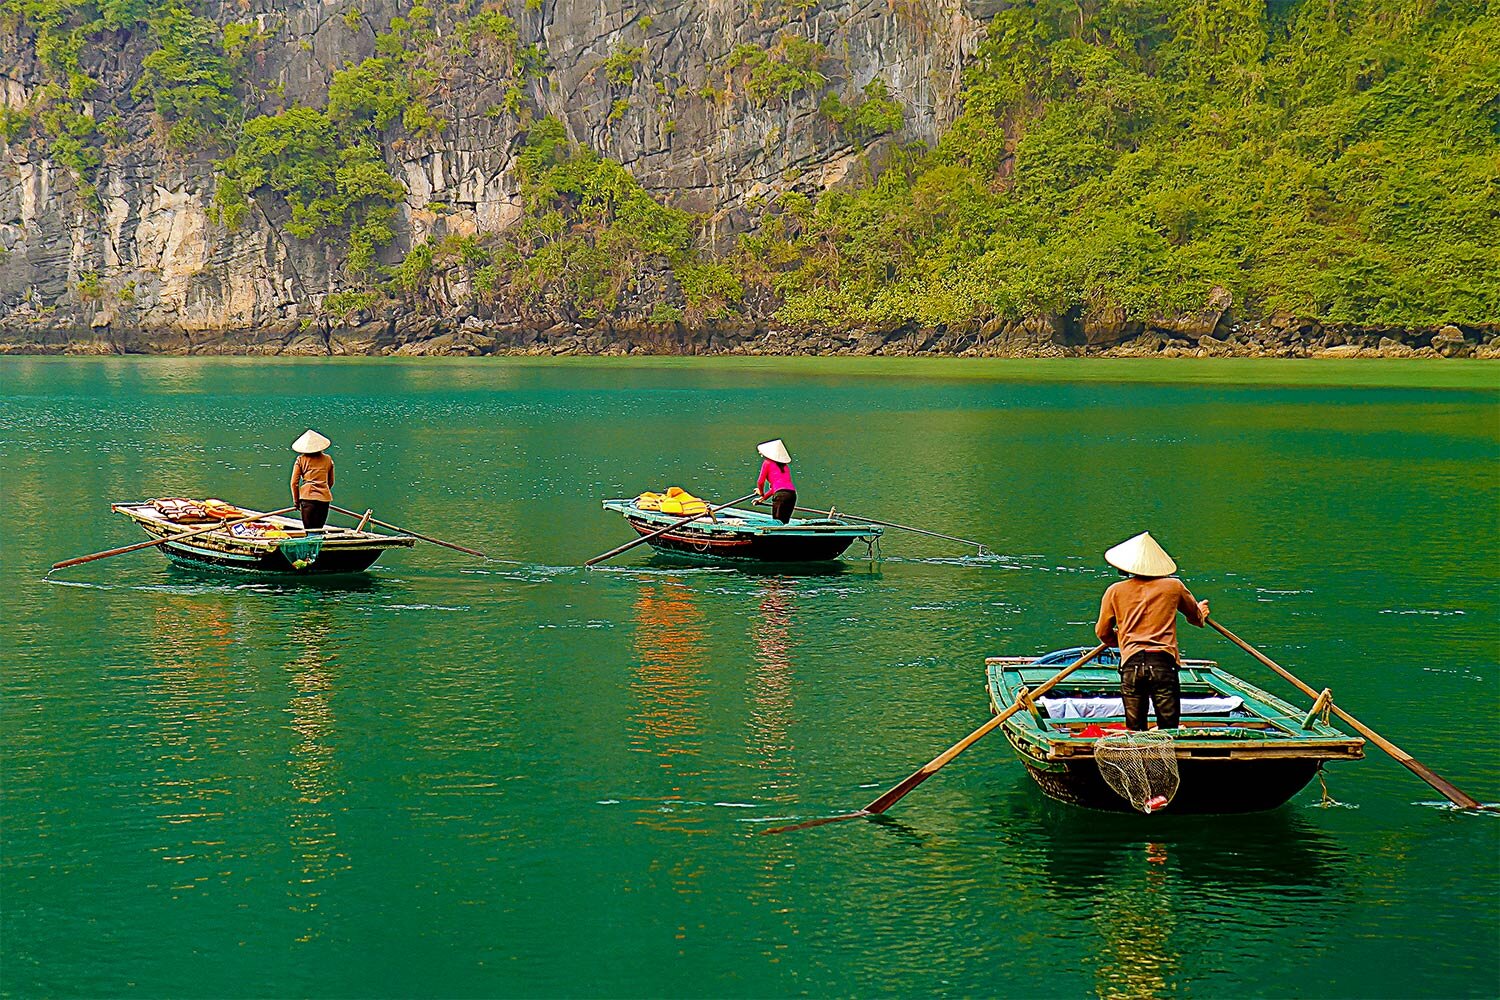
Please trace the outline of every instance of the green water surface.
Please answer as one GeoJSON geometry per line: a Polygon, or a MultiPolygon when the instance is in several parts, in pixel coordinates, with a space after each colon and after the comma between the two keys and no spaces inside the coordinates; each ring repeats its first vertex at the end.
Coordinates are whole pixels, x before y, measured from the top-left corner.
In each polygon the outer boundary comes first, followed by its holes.
{"type": "MultiPolygon", "coordinates": [[[[982,742],[895,807],[887,817],[768,837],[759,830],[858,807],[987,719],[982,658],[1090,644],[1109,544],[1147,528],[1163,541],[1217,617],[1453,782],[1488,802],[1500,799],[1500,367],[1471,365],[752,362],[301,362],[187,359],[33,360],[0,360],[3,798],[0,802],[0,993],[9,996],[1348,996],[1493,996],[1500,992],[1500,816],[1463,814],[1382,754],[1328,769],[1329,808],[1316,782],[1283,809],[1246,817],[1140,817],[1080,811],[1045,800],[998,737],[982,742]],[[177,570],[150,550],[42,576],[50,562],[142,538],[108,503],[164,495],[214,496],[265,509],[284,505],[292,439],[309,425],[334,439],[338,503],[497,555],[489,563],[430,546],[388,553],[368,576],[331,582],[271,581],[177,570]],[[676,485],[723,500],[751,491],[755,443],[786,439],[802,499],[981,540],[999,555],[894,532],[873,564],[859,547],[833,571],[798,575],[691,567],[635,550],[592,572],[580,563],[632,535],[598,500],[676,485]]],[[[1301,696],[1214,634],[1184,629],[1184,653],[1209,657],[1301,705],[1301,696]]]]}

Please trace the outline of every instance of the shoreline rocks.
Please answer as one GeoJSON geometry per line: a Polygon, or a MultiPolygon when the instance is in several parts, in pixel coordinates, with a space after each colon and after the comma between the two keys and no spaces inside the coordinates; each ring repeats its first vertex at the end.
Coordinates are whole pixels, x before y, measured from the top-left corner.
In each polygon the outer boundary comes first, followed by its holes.
{"type": "Polygon", "coordinates": [[[405,357],[707,355],[1049,358],[1070,357],[1143,358],[1222,357],[1338,359],[1357,358],[1500,359],[1500,325],[1401,330],[1322,325],[1277,315],[1251,324],[1215,324],[1209,332],[1186,333],[1208,327],[1206,315],[1127,322],[1122,316],[1044,317],[941,328],[852,329],[841,331],[793,330],[749,320],[697,326],[605,319],[591,325],[561,321],[502,321],[469,314],[461,317],[392,313],[383,317],[357,316],[350,322],[287,320],[255,327],[216,330],[124,327],[115,316],[108,324],[7,323],[0,327],[0,355],[69,355],[396,356],[405,357]]]}

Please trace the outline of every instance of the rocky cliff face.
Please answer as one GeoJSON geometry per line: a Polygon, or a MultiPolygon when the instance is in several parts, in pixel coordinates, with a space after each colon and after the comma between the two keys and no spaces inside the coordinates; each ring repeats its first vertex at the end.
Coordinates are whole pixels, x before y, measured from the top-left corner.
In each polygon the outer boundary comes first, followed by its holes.
{"type": "MultiPolygon", "coordinates": [[[[434,136],[393,135],[383,142],[384,161],[407,191],[394,219],[395,239],[380,252],[389,263],[429,236],[502,231],[523,216],[515,158],[527,122],[543,115],[562,120],[571,138],[621,163],[659,200],[697,214],[710,241],[746,225],[746,208],[786,190],[815,192],[864,178],[893,143],[932,141],[955,114],[961,68],[998,4],[963,0],[690,0],[668,5],[610,0],[517,0],[502,7],[515,26],[515,47],[536,45],[544,67],[521,82],[481,44],[417,83],[444,124],[434,136]],[[726,69],[741,46],[772,52],[788,35],[821,46],[820,84],[757,102],[736,91],[745,79],[726,69]],[[900,129],[875,141],[857,141],[818,109],[829,94],[852,100],[877,77],[903,112],[900,129]]],[[[157,108],[135,88],[153,39],[141,27],[97,32],[79,57],[95,85],[81,106],[110,128],[102,162],[88,178],[58,160],[55,143],[21,129],[0,145],[0,321],[12,342],[55,342],[63,331],[147,331],[192,342],[236,332],[235,343],[252,343],[262,328],[282,347],[300,338],[312,350],[329,335],[307,325],[325,294],[345,287],[342,243],[321,235],[302,240],[286,233],[287,205],[261,191],[236,232],[212,220],[213,160],[227,148],[177,152],[167,146],[157,108]]],[[[324,107],[334,73],[375,54],[378,36],[414,13],[409,0],[206,0],[193,9],[221,25],[238,25],[251,35],[235,87],[245,117],[295,106],[324,107]]],[[[11,113],[37,115],[57,74],[38,54],[38,35],[12,12],[0,48],[0,96],[11,113]]],[[[480,6],[433,7],[432,33],[451,36],[480,6]]]]}

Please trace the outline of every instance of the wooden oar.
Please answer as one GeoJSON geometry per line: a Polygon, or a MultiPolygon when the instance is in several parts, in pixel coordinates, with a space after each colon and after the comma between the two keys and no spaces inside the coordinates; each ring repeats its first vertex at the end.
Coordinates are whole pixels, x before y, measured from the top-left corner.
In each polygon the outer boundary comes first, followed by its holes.
{"type": "MultiPolygon", "coordinates": [[[[1008,708],[1000,712],[979,728],[881,795],[858,812],[823,818],[763,831],[767,834],[782,833],[852,819],[881,814],[920,784],[1023,708],[1019,700],[1008,708]]],[[[1029,694],[1033,699],[1049,691],[1073,672],[1109,648],[1107,644],[1100,644],[1053,676],[1029,694]]]]}
{"type": "Polygon", "coordinates": [[[634,540],[586,561],[583,566],[589,567],[666,533],[686,525],[700,518],[710,516],[719,511],[748,501],[758,496],[757,492],[727,503],[708,508],[703,512],[693,515],[660,529],[639,537],[634,540]]]}
{"type": "Polygon", "coordinates": [[[862,516],[845,512],[825,511],[796,506],[794,510],[826,517],[845,517],[853,520],[930,536],[976,546],[979,550],[978,554],[983,555],[991,551],[982,543],[907,525],[862,516]]]}
{"type": "MultiPolygon", "coordinates": [[[[1331,706],[1333,712],[1358,732],[1461,808],[1468,809],[1488,808],[1420,763],[1403,750],[1363,724],[1335,704],[1331,706]]],[[[1210,617],[1207,624],[1309,696],[1317,699],[1320,693],[1210,617]]]]}
{"type": "Polygon", "coordinates": [[[52,565],[48,572],[167,543],[219,530],[223,530],[238,524],[242,524],[288,513],[297,509],[295,506],[267,513],[259,513],[239,519],[225,522],[220,522],[201,528],[164,537],[62,561],[52,565]]]}
{"type": "Polygon", "coordinates": [[[409,535],[418,539],[483,558],[489,559],[486,553],[432,537],[371,517],[368,510],[363,514],[334,505],[330,505],[330,509],[355,518],[361,519],[361,524],[368,523],[373,523],[399,533],[409,535]]]}

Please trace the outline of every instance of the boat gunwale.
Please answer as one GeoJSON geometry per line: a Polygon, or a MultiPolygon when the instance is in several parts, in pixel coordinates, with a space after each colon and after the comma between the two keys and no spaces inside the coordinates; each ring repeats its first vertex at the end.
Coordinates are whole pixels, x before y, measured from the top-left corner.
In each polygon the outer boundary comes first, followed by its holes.
{"type": "MultiPolygon", "coordinates": [[[[264,555],[277,551],[283,539],[243,538],[222,530],[206,531],[187,540],[179,540],[179,536],[210,526],[206,524],[191,525],[143,514],[139,510],[152,509],[149,501],[111,503],[111,511],[126,516],[155,538],[164,539],[165,546],[183,549],[197,548],[206,552],[232,553],[236,551],[264,555]]],[[[398,547],[413,547],[417,539],[413,536],[401,534],[384,534],[335,526],[324,534],[321,542],[324,549],[345,551],[382,550],[398,547]]],[[[241,507],[244,516],[261,516],[268,523],[305,532],[300,523],[283,516],[264,516],[264,512],[241,507]]]]}
{"type": "MultiPolygon", "coordinates": [[[[790,524],[766,523],[770,516],[762,512],[730,507],[713,511],[717,520],[711,520],[705,514],[701,520],[681,525],[676,531],[681,532],[750,537],[791,537],[822,538],[826,537],[860,539],[880,537],[885,531],[880,526],[839,519],[796,519],[790,524]],[[729,524],[725,522],[738,519],[743,522],[746,517],[754,519],[754,523],[729,524]]],[[[683,516],[636,508],[633,499],[607,499],[602,502],[603,509],[622,514],[628,521],[638,521],[654,530],[676,524],[683,520],[683,516]]]]}
{"type": "MultiPolygon", "coordinates": [[[[1346,734],[1316,718],[1307,730],[1300,727],[1305,715],[1289,703],[1224,670],[1213,660],[1183,659],[1183,688],[1198,687],[1208,692],[1241,697],[1250,716],[1235,721],[1258,723],[1281,731],[1261,739],[1220,738],[1200,735],[1173,738],[1177,757],[1207,764],[1219,760],[1274,759],[1342,760],[1363,758],[1365,739],[1346,734]]],[[[1017,712],[1003,723],[1008,741],[1029,765],[1045,762],[1070,762],[1091,759],[1098,737],[1085,737],[1044,728],[1029,712],[1017,712]],[[1022,749],[1024,742],[1033,752],[1022,749]]],[[[1008,708],[1019,685],[1034,687],[1057,673],[1051,664],[1036,668],[1029,678],[1023,671],[1041,657],[986,657],[986,687],[992,715],[1001,711],[999,694],[1008,708]],[[1007,673],[1020,684],[1005,684],[1007,673]]],[[[1075,686],[1110,688],[1119,684],[1117,668],[1079,669],[1068,680],[1075,686]]],[[[1211,725],[1194,728],[1189,717],[1183,719],[1185,729],[1222,727],[1224,717],[1203,717],[1211,725]]],[[[1122,721],[1124,717],[1112,717],[1092,721],[1122,721]]],[[[1242,727],[1261,733],[1265,729],[1242,727]]]]}

